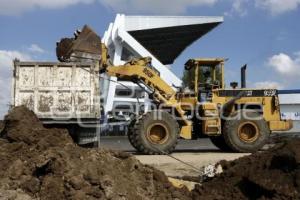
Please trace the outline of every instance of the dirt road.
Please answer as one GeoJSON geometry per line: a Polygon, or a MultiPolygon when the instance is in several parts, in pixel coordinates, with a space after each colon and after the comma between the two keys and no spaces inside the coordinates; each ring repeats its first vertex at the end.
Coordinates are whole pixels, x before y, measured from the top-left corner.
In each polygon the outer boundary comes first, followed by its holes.
{"type": "MultiPolygon", "coordinates": [[[[203,152],[207,151],[210,152],[219,151],[217,147],[216,147],[211,143],[209,139],[205,138],[204,139],[192,140],[179,140],[179,141],[176,147],[175,152],[203,152]]],[[[124,151],[132,153],[136,153],[135,149],[131,146],[127,138],[127,136],[104,136],[106,137],[101,137],[100,144],[101,148],[107,148],[111,149],[124,151]]]]}
{"type": "MultiPolygon", "coordinates": [[[[168,176],[199,176],[199,172],[183,163],[180,162],[171,157],[162,155],[158,156],[137,155],[136,158],[144,164],[150,165],[155,167],[160,170],[164,171],[168,176]]],[[[176,153],[172,154],[172,156],[188,164],[193,166],[198,169],[202,169],[201,168],[211,164],[214,164],[222,160],[226,160],[229,161],[234,160],[240,157],[242,157],[249,154],[226,153],[214,152],[200,152],[196,153],[176,153]]]]}
{"type": "MultiPolygon", "coordinates": [[[[209,139],[190,140],[180,140],[178,145],[175,151],[172,156],[185,162],[199,169],[210,164],[214,164],[222,160],[226,160],[230,161],[249,154],[224,153],[219,150],[211,143],[209,139]]],[[[101,146],[107,148],[126,151],[131,153],[136,154],[136,158],[144,164],[150,165],[155,167],[160,170],[164,171],[168,176],[195,176],[199,175],[199,172],[192,168],[182,163],[175,159],[168,156],[162,155],[157,156],[143,155],[138,155],[129,143],[126,137],[103,137],[101,140],[101,146]]]]}

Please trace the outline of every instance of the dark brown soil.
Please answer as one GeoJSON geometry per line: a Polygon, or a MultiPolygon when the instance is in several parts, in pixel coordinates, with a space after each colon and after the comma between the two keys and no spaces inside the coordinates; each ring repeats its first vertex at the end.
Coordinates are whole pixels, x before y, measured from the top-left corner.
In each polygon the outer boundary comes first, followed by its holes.
{"type": "MultiPolygon", "coordinates": [[[[0,197],[4,194],[12,195],[21,199],[25,199],[24,194],[31,198],[42,199],[51,199],[55,200],[62,199],[158,199],[190,199],[190,193],[185,189],[177,189],[170,184],[165,174],[151,167],[143,165],[129,154],[120,152],[114,152],[106,150],[98,150],[84,149],[75,145],[66,130],[56,129],[45,129],[34,113],[28,110],[24,107],[17,107],[6,116],[5,121],[5,130],[1,133],[0,146],[0,197]]],[[[6,198],[14,199],[10,196],[6,198]]]]}
{"type": "Polygon", "coordinates": [[[257,153],[250,156],[241,158],[231,162],[222,161],[220,164],[223,166],[224,172],[211,180],[208,181],[201,186],[197,186],[193,193],[194,198],[200,196],[205,199],[261,199],[300,199],[300,140],[289,140],[278,146],[265,152],[257,153]]]}
{"type": "Polygon", "coordinates": [[[54,199],[141,199],[203,199],[208,200],[213,199],[217,200],[240,199],[300,199],[300,140],[287,141],[275,148],[230,162],[222,161],[223,173],[195,188],[192,192],[188,192],[186,188],[182,189],[177,189],[170,184],[165,174],[151,167],[143,165],[128,153],[105,150],[84,149],[75,145],[65,129],[45,129],[36,116],[24,107],[17,107],[5,117],[4,129],[1,133],[0,144],[0,199],[54,199]]]}
{"type": "Polygon", "coordinates": [[[0,134],[4,128],[4,121],[2,120],[0,120],[0,134]]]}

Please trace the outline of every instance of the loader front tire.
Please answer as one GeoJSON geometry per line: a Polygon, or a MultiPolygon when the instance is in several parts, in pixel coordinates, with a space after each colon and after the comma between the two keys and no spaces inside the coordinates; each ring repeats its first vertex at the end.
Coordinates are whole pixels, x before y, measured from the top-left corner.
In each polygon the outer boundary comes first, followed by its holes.
{"type": "Polygon", "coordinates": [[[222,136],[218,136],[214,137],[210,137],[210,141],[218,148],[223,151],[228,152],[232,151],[232,150],[227,144],[225,141],[224,137],[222,136]]]}
{"type": "Polygon", "coordinates": [[[270,130],[267,123],[263,118],[263,116],[257,112],[252,110],[240,110],[230,115],[231,119],[225,121],[223,129],[223,136],[227,145],[235,152],[246,153],[252,153],[257,151],[261,149],[267,142],[270,134],[270,130]]]}
{"type": "Polygon", "coordinates": [[[177,144],[177,140],[180,131],[178,123],[172,115],[165,111],[159,110],[155,110],[147,113],[138,119],[137,120],[134,126],[133,133],[132,132],[134,139],[131,141],[135,144],[132,145],[135,146],[138,151],[144,154],[154,155],[165,154],[170,154],[175,148],[177,144]]]}

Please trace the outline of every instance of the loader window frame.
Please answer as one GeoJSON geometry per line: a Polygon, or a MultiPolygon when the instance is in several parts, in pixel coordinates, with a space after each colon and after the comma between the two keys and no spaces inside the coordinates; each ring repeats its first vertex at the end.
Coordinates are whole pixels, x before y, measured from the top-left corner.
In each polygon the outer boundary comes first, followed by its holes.
{"type": "Polygon", "coordinates": [[[217,60],[209,59],[200,59],[198,60],[189,60],[185,65],[185,77],[189,83],[185,83],[185,86],[187,86],[191,89],[195,91],[195,93],[197,93],[199,88],[199,85],[202,84],[206,83],[208,78],[211,78],[211,84],[215,83],[217,81],[219,82],[219,86],[220,90],[225,88],[224,73],[224,59],[217,60]],[[205,75],[205,73],[209,74],[209,76],[205,75]]]}

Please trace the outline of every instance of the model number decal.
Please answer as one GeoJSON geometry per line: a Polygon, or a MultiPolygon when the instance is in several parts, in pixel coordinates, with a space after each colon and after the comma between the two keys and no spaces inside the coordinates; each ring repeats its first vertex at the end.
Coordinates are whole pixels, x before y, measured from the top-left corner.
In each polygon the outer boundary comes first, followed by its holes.
{"type": "Polygon", "coordinates": [[[219,96],[222,97],[240,96],[245,97],[271,97],[276,96],[278,95],[278,91],[275,89],[267,89],[263,90],[224,90],[219,92],[219,96]]]}
{"type": "Polygon", "coordinates": [[[265,90],[264,92],[264,96],[269,97],[275,96],[276,94],[276,90],[265,90]]]}
{"type": "Polygon", "coordinates": [[[251,91],[245,91],[246,96],[249,97],[253,96],[253,91],[249,90],[251,91]]]}
{"type": "Polygon", "coordinates": [[[154,75],[149,69],[145,68],[143,70],[144,75],[145,74],[150,78],[154,77],[154,75]]]}

